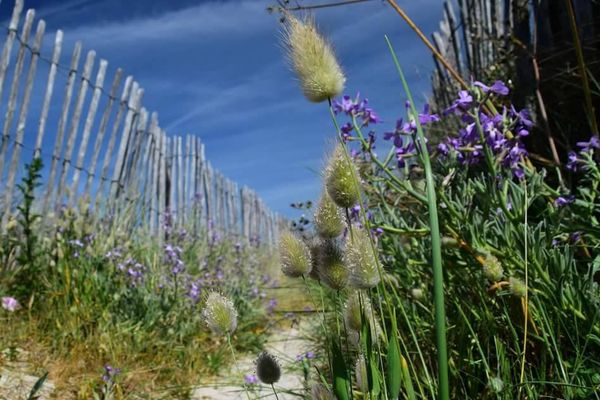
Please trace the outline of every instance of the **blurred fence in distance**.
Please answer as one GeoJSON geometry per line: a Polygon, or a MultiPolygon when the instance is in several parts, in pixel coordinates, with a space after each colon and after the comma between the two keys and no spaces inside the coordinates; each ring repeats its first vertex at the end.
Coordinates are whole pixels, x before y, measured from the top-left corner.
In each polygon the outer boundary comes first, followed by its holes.
{"type": "Polygon", "coordinates": [[[126,76],[121,69],[116,69],[112,78],[107,78],[108,64],[106,60],[97,61],[96,51],[91,50],[84,54],[81,42],[76,43],[69,55],[63,47],[63,31],[57,30],[52,45],[44,46],[45,22],[38,19],[34,32],[35,10],[27,10],[23,19],[23,0],[16,0],[7,30],[7,35],[0,58],[0,120],[2,129],[0,143],[0,212],[3,227],[19,201],[16,185],[24,173],[24,165],[36,157],[41,157],[44,164],[43,185],[39,191],[39,211],[43,216],[65,205],[76,206],[81,199],[89,202],[97,213],[117,215],[124,210],[132,214],[136,226],[142,226],[162,238],[164,218],[172,218],[173,227],[192,227],[199,232],[210,225],[224,233],[270,244],[276,243],[279,229],[286,221],[269,209],[253,190],[239,186],[214,169],[206,159],[204,146],[195,135],[170,136],[160,127],[158,114],[143,107],[142,102],[144,91],[132,76],[126,76]]]}

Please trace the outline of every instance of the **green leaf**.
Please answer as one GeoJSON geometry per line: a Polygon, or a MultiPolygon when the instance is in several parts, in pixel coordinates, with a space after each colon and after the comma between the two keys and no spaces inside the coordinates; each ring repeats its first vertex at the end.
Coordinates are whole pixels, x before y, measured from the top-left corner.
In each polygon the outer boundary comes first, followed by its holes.
{"type": "Polygon", "coordinates": [[[388,392],[391,399],[397,399],[399,395],[401,386],[401,369],[400,352],[397,338],[396,337],[395,332],[391,332],[389,342],[387,359],[388,367],[387,365],[388,381],[388,392]]]}
{"type": "Polygon", "coordinates": [[[336,341],[332,340],[332,355],[333,389],[335,394],[339,400],[349,400],[349,384],[350,386],[347,370],[348,372],[340,347],[336,341]]]}
{"type": "Polygon", "coordinates": [[[34,400],[39,398],[39,396],[36,396],[37,392],[41,389],[48,376],[48,372],[46,372],[43,376],[38,379],[32,388],[27,399],[28,400],[34,400]]]}

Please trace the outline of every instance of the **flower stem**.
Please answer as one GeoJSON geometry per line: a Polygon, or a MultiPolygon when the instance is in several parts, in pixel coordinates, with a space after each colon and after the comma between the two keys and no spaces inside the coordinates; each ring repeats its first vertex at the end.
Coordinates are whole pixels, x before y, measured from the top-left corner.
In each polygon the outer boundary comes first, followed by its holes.
{"type": "MultiPolygon", "coordinates": [[[[231,342],[231,338],[230,334],[227,334],[227,339],[228,345],[230,349],[237,372],[241,378],[242,374],[239,368],[235,354],[235,352],[231,342]]],[[[247,385],[244,385],[244,389],[248,400],[250,400],[250,394],[249,396],[247,385]]]]}
{"type": "Polygon", "coordinates": [[[279,400],[277,393],[273,384],[271,384],[271,386],[277,400],[279,400]]]}

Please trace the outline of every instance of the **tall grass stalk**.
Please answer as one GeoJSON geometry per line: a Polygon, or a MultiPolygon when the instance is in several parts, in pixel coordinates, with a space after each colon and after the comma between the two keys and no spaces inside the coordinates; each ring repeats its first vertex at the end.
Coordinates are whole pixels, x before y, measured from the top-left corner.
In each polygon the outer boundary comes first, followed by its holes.
{"type": "MultiPolygon", "coordinates": [[[[231,339],[231,335],[227,333],[227,341],[229,349],[230,349],[235,367],[240,378],[243,376],[239,367],[235,353],[235,351],[232,345],[231,339]]],[[[244,384],[244,389],[247,399],[250,400],[250,396],[248,390],[248,386],[244,384]]]]}
{"type": "MultiPolygon", "coordinates": [[[[377,270],[381,281],[383,281],[383,275],[382,268],[379,261],[377,249],[371,233],[370,223],[363,206],[360,203],[359,214],[364,226],[368,233],[369,241],[375,260],[377,266],[377,270]]],[[[353,163],[348,152],[346,144],[341,135],[341,131],[334,111],[332,105],[331,99],[328,99],[329,110],[332,121],[336,130],[336,136],[344,150],[344,156],[349,164],[349,165],[353,165],[353,163]]],[[[392,317],[391,301],[384,285],[383,288],[383,295],[387,309],[388,314],[392,317]]],[[[356,187],[360,188],[360,181],[356,170],[352,167],[352,177],[355,182],[356,187]]],[[[379,362],[383,366],[382,354],[380,341],[377,341],[379,362]]],[[[348,229],[351,236],[352,234],[352,224],[350,223],[348,211],[346,209],[346,216],[348,219],[348,229]]],[[[381,296],[376,296],[380,307],[383,313],[383,307],[381,301],[381,296]]],[[[387,331],[385,323],[383,324],[384,336],[387,340],[387,331]]],[[[382,375],[384,387],[387,387],[386,382],[385,374],[382,375]]],[[[387,393],[384,389],[384,396],[387,400],[387,393]]],[[[356,126],[355,120],[353,117],[354,125],[356,126]]],[[[360,198],[361,203],[362,203],[362,198],[360,198]]],[[[373,309],[371,312],[374,313],[373,309]]]]}
{"type": "Polygon", "coordinates": [[[432,252],[433,273],[436,338],[438,357],[438,395],[441,400],[449,400],[448,360],[446,334],[446,319],[445,315],[443,274],[440,231],[438,217],[436,195],[432,169],[428,150],[426,144],[424,135],[415,106],[414,100],[397,57],[389,39],[386,34],[385,38],[405,91],[410,103],[411,110],[417,127],[417,142],[419,150],[422,155],[423,166],[425,171],[428,203],[432,252]]]}
{"type": "Polygon", "coordinates": [[[527,347],[528,323],[529,318],[528,295],[529,291],[528,282],[528,195],[526,182],[523,184],[524,196],[524,274],[524,284],[526,289],[524,298],[522,299],[524,303],[523,310],[524,308],[524,327],[523,336],[522,355],[520,375],[519,383],[518,398],[520,398],[523,386],[522,387],[525,377],[526,351],[527,347]]]}

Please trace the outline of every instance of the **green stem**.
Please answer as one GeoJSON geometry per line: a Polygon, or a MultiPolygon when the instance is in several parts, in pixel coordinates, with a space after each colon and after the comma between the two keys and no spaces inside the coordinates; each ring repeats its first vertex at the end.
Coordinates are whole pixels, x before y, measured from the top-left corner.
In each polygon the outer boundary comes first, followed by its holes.
{"type": "Polygon", "coordinates": [[[450,396],[449,392],[448,363],[446,332],[446,322],[444,300],[444,289],[440,230],[439,226],[437,206],[435,186],[429,154],[426,144],[425,139],[413,98],[403,72],[389,38],[384,36],[395,64],[407,96],[410,102],[411,110],[417,126],[418,141],[417,142],[419,150],[423,155],[423,166],[425,170],[429,215],[431,235],[434,290],[435,324],[436,341],[438,353],[438,392],[440,400],[449,400],[450,396]]]}
{"type": "MultiPolygon", "coordinates": [[[[227,334],[227,339],[228,345],[232,354],[233,360],[237,371],[239,376],[240,376],[241,378],[242,374],[239,368],[235,354],[235,352],[231,342],[231,338],[230,334],[227,334]]],[[[246,385],[244,385],[244,389],[248,400],[250,400],[250,396],[248,392],[248,389],[246,385]]]]}

